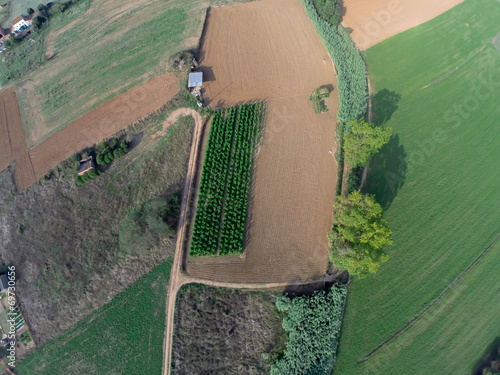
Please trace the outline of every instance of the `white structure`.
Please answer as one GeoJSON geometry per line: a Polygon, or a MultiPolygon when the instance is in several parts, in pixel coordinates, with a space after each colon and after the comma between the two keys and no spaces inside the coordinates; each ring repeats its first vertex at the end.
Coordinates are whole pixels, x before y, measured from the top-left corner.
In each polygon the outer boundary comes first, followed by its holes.
{"type": "Polygon", "coordinates": [[[17,17],[11,21],[12,26],[11,28],[11,32],[17,33],[21,33],[25,30],[29,28],[31,24],[31,21],[27,20],[21,13],[21,15],[17,17]]]}

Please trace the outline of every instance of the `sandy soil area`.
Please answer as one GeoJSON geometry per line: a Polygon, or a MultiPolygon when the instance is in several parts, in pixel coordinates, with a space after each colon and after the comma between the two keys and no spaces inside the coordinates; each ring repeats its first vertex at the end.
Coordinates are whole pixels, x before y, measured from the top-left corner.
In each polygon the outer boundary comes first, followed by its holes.
{"type": "Polygon", "coordinates": [[[409,0],[344,0],[345,14],[342,22],[344,26],[353,29],[351,37],[360,50],[364,50],[392,36],[426,22],[436,17],[465,0],[423,0],[419,1],[409,0]]]}
{"type": "Polygon", "coordinates": [[[327,243],[326,234],[331,228],[337,171],[337,165],[334,158],[336,113],[338,109],[338,98],[335,89],[328,101],[329,112],[319,115],[314,113],[309,97],[312,91],[322,85],[337,86],[332,62],[299,0],[265,0],[232,6],[211,8],[202,42],[201,65],[204,74],[206,95],[213,107],[228,106],[244,101],[268,99],[268,104],[265,135],[257,158],[252,191],[249,225],[243,263],[227,264],[187,263],[186,270],[190,277],[199,277],[224,282],[289,282],[317,277],[325,272],[327,257],[327,243]]]}
{"type": "Polygon", "coordinates": [[[31,184],[35,180],[35,175],[26,144],[25,135],[22,124],[22,120],[16,93],[13,87],[0,93],[0,171],[2,171],[14,160],[16,168],[15,179],[16,185],[19,189],[23,189],[31,184]]]}

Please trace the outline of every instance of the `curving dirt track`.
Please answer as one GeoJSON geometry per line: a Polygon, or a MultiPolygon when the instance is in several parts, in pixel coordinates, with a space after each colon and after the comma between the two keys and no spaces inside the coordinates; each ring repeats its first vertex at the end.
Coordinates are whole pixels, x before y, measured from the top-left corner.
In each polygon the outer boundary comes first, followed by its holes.
{"type": "Polygon", "coordinates": [[[365,50],[374,45],[392,36],[431,20],[465,0],[422,0],[418,1],[410,0],[344,0],[345,13],[342,23],[345,27],[353,29],[351,37],[360,50],[365,50]]]}
{"type": "Polygon", "coordinates": [[[178,78],[173,74],[158,76],[121,94],[84,115],[45,141],[28,151],[15,91],[11,89],[4,91],[0,96],[0,171],[6,168],[12,160],[16,160],[16,170],[15,177],[18,190],[24,190],[43,176],[52,168],[75,153],[114,134],[128,125],[158,110],[176,95],[179,90],[178,78]]]}
{"type": "Polygon", "coordinates": [[[264,0],[232,6],[211,8],[203,37],[200,63],[204,74],[206,96],[213,107],[227,106],[246,101],[267,99],[266,129],[256,163],[252,191],[250,216],[243,263],[233,264],[187,263],[186,271],[190,276],[222,282],[267,283],[285,283],[316,278],[325,272],[327,259],[327,243],[326,234],[331,228],[337,171],[337,164],[334,158],[336,114],[338,109],[338,99],[336,89],[328,100],[329,112],[319,115],[314,113],[309,96],[320,85],[336,86],[333,64],[299,0],[264,0]]]}

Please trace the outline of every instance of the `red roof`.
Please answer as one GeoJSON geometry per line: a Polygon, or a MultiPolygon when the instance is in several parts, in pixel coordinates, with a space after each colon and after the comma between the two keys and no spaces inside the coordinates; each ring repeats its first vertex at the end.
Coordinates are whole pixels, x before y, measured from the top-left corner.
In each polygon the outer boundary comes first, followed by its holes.
{"type": "Polygon", "coordinates": [[[14,25],[22,20],[24,20],[24,17],[21,15],[17,17],[11,21],[11,24],[14,25]]]}

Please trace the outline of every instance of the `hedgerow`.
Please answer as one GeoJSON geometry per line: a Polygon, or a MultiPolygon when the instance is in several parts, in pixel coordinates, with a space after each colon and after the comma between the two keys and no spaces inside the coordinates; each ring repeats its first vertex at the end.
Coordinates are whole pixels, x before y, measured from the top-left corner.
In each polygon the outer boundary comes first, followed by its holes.
{"type": "Polygon", "coordinates": [[[313,23],[327,50],[334,61],[338,74],[337,89],[338,87],[340,105],[338,116],[339,121],[344,122],[362,117],[367,112],[368,92],[368,86],[365,63],[360,53],[355,46],[346,30],[340,25],[336,27],[325,20],[321,18],[311,0],[300,0],[305,8],[307,14],[313,23]]]}
{"type": "Polygon", "coordinates": [[[342,285],[332,286],[330,290],[316,292],[311,296],[306,295],[293,298],[283,296],[277,299],[276,304],[279,311],[288,313],[283,320],[283,327],[288,333],[288,341],[284,350],[282,358],[275,361],[271,368],[271,375],[330,374],[335,363],[336,353],[342,322],[343,312],[346,296],[346,287],[342,285]]]}

